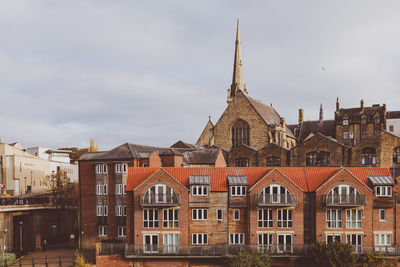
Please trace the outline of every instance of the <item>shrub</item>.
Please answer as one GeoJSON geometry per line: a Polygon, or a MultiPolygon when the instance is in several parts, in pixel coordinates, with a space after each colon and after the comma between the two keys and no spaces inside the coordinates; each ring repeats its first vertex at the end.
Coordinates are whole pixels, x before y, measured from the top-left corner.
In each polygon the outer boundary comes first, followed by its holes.
{"type": "Polygon", "coordinates": [[[7,265],[11,265],[16,259],[16,255],[13,253],[5,253],[3,259],[3,254],[0,254],[0,266],[4,266],[4,263],[6,260],[7,264],[7,265]]]}
{"type": "Polygon", "coordinates": [[[248,251],[242,250],[240,252],[234,255],[229,256],[226,258],[226,262],[228,267],[270,267],[271,265],[271,258],[269,254],[262,253],[257,250],[252,250],[248,251]]]}
{"type": "Polygon", "coordinates": [[[326,243],[324,242],[318,242],[313,245],[309,259],[310,266],[315,266],[322,267],[320,266],[329,267],[350,267],[354,266],[357,260],[358,256],[354,252],[353,246],[347,243],[333,242],[326,243]]]}

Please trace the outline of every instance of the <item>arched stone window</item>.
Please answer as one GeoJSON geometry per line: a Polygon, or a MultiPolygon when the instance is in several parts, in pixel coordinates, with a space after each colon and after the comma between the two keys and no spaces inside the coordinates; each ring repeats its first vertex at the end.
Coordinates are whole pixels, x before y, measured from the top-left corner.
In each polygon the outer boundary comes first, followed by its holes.
{"type": "Polygon", "coordinates": [[[237,158],[235,161],[235,166],[238,167],[249,167],[249,159],[247,158],[237,158]]]}
{"type": "Polygon", "coordinates": [[[259,203],[267,204],[276,203],[291,203],[292,197],[289,192],[284,186],[278,185],[270,185],[266,187],[260,192],[259,199],[259,203]]]}
{"type": "Polygon", "coordinates": [[[267,157],[266,162],[266,166],[281,166],[281,161],[280,157],[276,156],[269,156],[271,157],[267,157]]]}
{"type": "Polygon", "coordinates": [[[143,199],[143,202],[147,204],[161,203],[168,204],[178,203],[178,196],[175,191],[175,190],[168,186],[164,184],[158,184],[149,188],[146,192],[143,199]]]}
{"type": "Polygon", "coordinates": [[[238,119],[232,127],[232,146],[235,147],[243,143],[243,144],[250,145],[250,127],[248,123],[241,119],[238,119]]]}
{"type": "Polygon", "coordinates": [[[327,166],[331,164],[331,160],[330,153],[325,151],[314,151],[306,154],[306,165],[309,166],[327,166]]]}
{"type": "Polygon", "coordinates": [[[394,148],[393,151],[393,163],[398,164],[400,164],[400,146],[398,146],[394,148]]]}
{"type": "Polygon", "coordinates": [[[375,148],[369,147],[365,147],[367,148],[362,149],[362,154],[361,163],[364,165],[375,165],[376,163],[376,152],[375,148]]]}

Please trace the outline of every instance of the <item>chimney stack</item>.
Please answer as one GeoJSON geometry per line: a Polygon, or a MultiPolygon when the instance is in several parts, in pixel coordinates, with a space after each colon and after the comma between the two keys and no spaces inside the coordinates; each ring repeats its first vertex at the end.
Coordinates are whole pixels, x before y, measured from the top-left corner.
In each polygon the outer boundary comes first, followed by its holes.
{"type": "Polygon", "coordinates": [[[364,100],[362,98],[360,104],[362,109],[364,109],[364,100]]]}
{"type": "Polygon", "coordinates": [[[322,121],[323,119],[323,111],[322,102],[320,105],[319,120],[322,121]]]}
{"type": "Polygon", "coordinates": [[[299,115],[298,124],[301,125],[303,124],[304,112],[304,110],[303,109],[299,109],[299,115]]]}
{"type": "Polygon", "coordinates": [[[336,106],[336,110],[339,110],[339,97],[337,97],[336,106]]]}
{"type": "Polygon", "coordinates": [[[280,121],[281,127],[285,128],[286,126],[286,122],[285,118],[281,118],[280,121]]]}

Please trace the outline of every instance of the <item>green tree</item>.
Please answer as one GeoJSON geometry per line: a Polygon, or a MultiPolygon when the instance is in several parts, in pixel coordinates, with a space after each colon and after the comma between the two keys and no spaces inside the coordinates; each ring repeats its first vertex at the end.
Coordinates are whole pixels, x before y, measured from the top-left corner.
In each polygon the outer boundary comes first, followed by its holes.
{"type": "Polygon", "coordinates": [[[242,250],[240,252],[234,255],[231,255],[226,258],[226,262],[228,267],[270,267],[272,261],[270,256],[271,255],[260,252],[257,250],[252,250],[248,251],[242,250]]]}
{"type": "Polygon", "coordinates": [[[353,267],[359,257],[354,253],[354,249],[352,245],[348,243],[334,242],[324,243],[326,242],[318,242],[313,245],[311,251],[309,258],[309,262],[311,266],[326,267],[353,267]]]}

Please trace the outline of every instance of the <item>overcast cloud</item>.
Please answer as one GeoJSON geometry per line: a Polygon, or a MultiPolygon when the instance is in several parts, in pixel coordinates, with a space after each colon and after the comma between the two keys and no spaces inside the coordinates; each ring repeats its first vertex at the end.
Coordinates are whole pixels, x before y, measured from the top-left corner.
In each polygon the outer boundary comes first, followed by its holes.
{"type": "Polygon", "coordinates": [[[90,138],[94,138],[100,149],[108,149],[127,141],[144,144],[168,146],[181,139],[187,142],[195,143],[210,115],[214,124],[226,107],[226,92],[231,84],[236,18],[240,18],[245,83],[251,96],[273,106],[291,124],[297,123],[298,109],[303,107],[307,121],[318,119],[319,104],[323,103],[325,119],[332,118],[337,96],[342,107],[359,106],[362,97],[367,105],[386,103],[388,110],[400,110],[400,1],[394,1],[184,1],[77,1],[11,0],[0,2],[0,136],[4,142],[20,141],[25,147],[38,146],[60,147],[67,146],[87,147],[90,138]]]}

